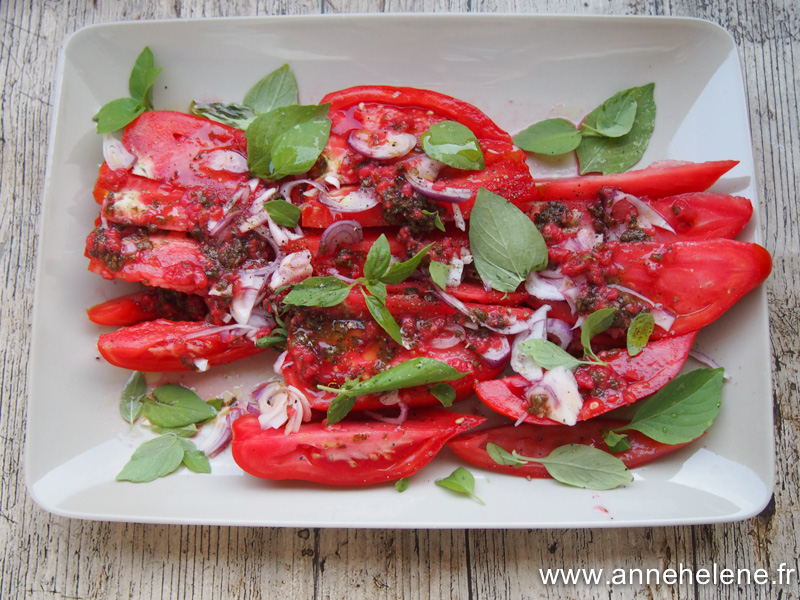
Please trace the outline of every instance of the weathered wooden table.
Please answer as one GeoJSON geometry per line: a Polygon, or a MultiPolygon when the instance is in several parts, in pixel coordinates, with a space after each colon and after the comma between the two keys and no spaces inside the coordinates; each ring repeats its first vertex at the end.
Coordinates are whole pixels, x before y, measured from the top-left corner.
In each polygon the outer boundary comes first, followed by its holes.
{"type": "Polygon", "coordinates": [[[664,568],[676,566],[766,569],[775,575],[781,563],[798,568],[798,427],[800,415],[795,403],[800,355],[798,195],[800,188],[800,79],[795,64],[800,58],[800,7],[795,1],[693,0],[460,0],[390,1],[351,0],[211,1],[197,0],[1,0],[0,72],[4,80],[0,96],[0,268],[6,280],[0,291],[2,478],[0,482],[0,598],[278,598],[635,598],[800,598],[797,575],[791,583],[724,587],[709,585],[594,586],[581,583],[567,587],[543,586],[537,568],[567,566],[664,568]],[[39,216],[58,56],[67,35],[88,24],[124,20],[224,16],[418,11],[439,12],[556,12],[578,14],[692,15],[718,23],[733,33],[744,66],[765,240],[776,264],[769,282],[777,468],[774,500],[762,514],[746,522],[727,525],[641,529],[555,531],[453,530],[342,530],[168,526],[76,521],[51,515],[34,505],[24,485],[22,458],[25,439],[27,361],[39,216]]]}

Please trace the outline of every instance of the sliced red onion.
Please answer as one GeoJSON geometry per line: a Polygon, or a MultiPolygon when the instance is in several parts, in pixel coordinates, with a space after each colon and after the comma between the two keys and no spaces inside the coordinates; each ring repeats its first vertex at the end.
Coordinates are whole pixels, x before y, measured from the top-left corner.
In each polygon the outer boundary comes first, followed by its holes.
{"type": "Polygon", "coordinates": [[[193,362],[196,369],[200,372],[206,372],[209,368],[209,360],[205,358],[196,358],[193,362]]]}
{"type": "Polygon", "coordinates": [[[211,434],[208,438],[206,442],[198,446],[198,449],[206,454],[209,458],[213,458],[222,452],[230,442],[232,438],[232,423],[246,412],[244,408],[238,407],[233,407],[227,413],[216,420],[211,434]]]}
{"type": "Polygon", "coordinates": [[[204,155],[204,166],[213,171],[225,171],[235,173],[244,173],[248,172],[247,158],[237,152],[230,150],[218,149],[204,155]]]}
{"type": "Polygon", "coordinates": [[[417,143],[416,135],[409,133],[401,133],[388,130],[374,131],[363,129],[353,129],[348,134],[347,143],[355,151],[364,156],[378,160],[382,160],[398,158],[406,155],[413,150],[417,143]]]}
{"type": "Polygon", "coordinates": [[[528,294],[538,299],[546,301],[562,301],[566,299],[563,294],[559,289],[551,280],[546,279],[535,271],[531,271],[525,281],[525,288],[528,294]]]}
{"type": "Polygon", "coordinates": [[[531,356],[521,351],[518,347],[524,342],[531,339],[546,339],[546,330],[547,314],[551,307],[547,304],[538,309],[527,319],[526,324],[529,328],[517,334],[511,346],[511,354],[510,365],[513,370],[524,377],[529,381],[534,382],[540,380],[543,374],[542,368],[537,365],[531,356]]]}
{"type": "Polygon", "coordinates": [[[122,142],[109,133],[103,134],[103,153],[104,159],[111,170],[129,169],[136,163],[136,156],[130,153],[125,147],[122,142]]]}
{"type": "Polygon", "coordinates": [[[303,184],[311,186],[317,189],[321,193],[327,192],[325,186],[311,179],[299,179],[285,183],[279,187],[280,194],[285,200],[290,201],[291,193],[293,189],[299,185],[303,184]]]}
{"type": "Polygon", "coordinates": [[[492,331],[505,335],[512,335],[528,329],[526,322],[517,320],[515,316],[509,315],[509,324],[504,327],[498,327],[490,326],[482,322],[478,321],[473,313],[463,302],[448,294],[437,289],[433,292],[445,303],[469,318],[474,325],[484,327],[492,331]]]}
{"type": "MultiPolygon", "coordinates": [[[[710,368],[714,369],[723,368],[719,363],[706,354],[696,350],[692,350],[689,352],[689,356],[700,362],[710,368]]],[[[723,376],[724,380],[730,380],[731,378],[725,369],[723,376]]]]}
{"type": "Polygon", "coordinates": [[[285,361],[288,355],[288,351],[283,351],[277,358],[274,364],[273,363],[273,368],[274,372],[278,375],[282,375],[282,372],[285,365],[285,361]]]}
{"type": "Polygon", "coordinates": [[[603,242],[603,236],[600,234],[596,234],[590,229],[583,228],[583,229],[578,230],[576,236],[566,239],[561,245],[569,250],[579,253],[589,253],[597,245],[603,242]]]}
{"type": "Polygon", "coordinates": [[[285,285],[305,279],[313,274],[313,268],[311,264],[312,258],[310,251],[306,250],[301,251],[289,254],[281,260],[277,269],[273,274],[270,280],[269,287],[273,291],[285,285]]]}
{"type": "Polygon", "coordinates": [[[213,224],[209,222],[210,229],[209,232],[209,236],[216,238],[222,235],[235,217],[242,213],[240,210],[230,212],[217,223],[213,224]]]}
{"type": "Polygon", "coordinates": [[[204,328],[200,330],[186,334],[181,338],[185,341],[226,332],[231,332],[232,336],[239,337],[248,329],[248,325],[236,324],[204,328]],[[235,334],[232,333],[237,330],[239,331],[235,334]]]}
{"type": "Polygon", "coordinates": [[[454,346],[463,341],[464,341],[466,334],[464,327],[457,324],[449,324],[443,331],[442,335],[430,341],[429,345],[437,349],[446,349],[454,346]]]}
{"type": "Polygon", "coordinates": [[[529,398],[534,394],[544,393],[548,396],[546,417],[569,426],[577,424],[577,418],[583,404],[583,399],[580,394],[574,374],[563,366],[560,366],[545,372],[541,380],[526,392],[526,397],[529,398]]]}
{"type": "Polygon", "coordinates": [[[261,429],[278,428],[286,424],[285,434],[296,432],[299,428],[302,421],[308,421],[311,417],[311,411],[309,402],[303,393],[293,386],[289,386],[279,381],[271,381],[256,387],[252,392],[253,398],[257,401],[260,412],[258,418],[261,429]]]}
{"type": "MultiPolygon", "coordinates": [[[[657,212],[648,204],[637,197],[623,192],[619,190],[613,190],[609,195],[609,199],[615,202],[625,200],[635,207],[639,215],[643,217],[653,225],[662,229],[675,233],[675,231],[664,218],[664,217],[657,212]]],[[[643,222],[639,225],[644,227],[643,222]]]]}
{"type": "Polygon", "coordinates": [[[491,367],[498,367],[504,365],[508,360],[511,353],[511,346],[508,340],[505,336],[499,336],[500,343],[499,347],[492,346],[485,352],[481,353],[481,356],[486,363],[491,367]]]}
{"type": "Polygon", "coordinates": [[[406,172],[406,179],[417,192],[438,202],[445,202],[457,204],[470,200],[473,196],[472,190],[461,188],[457,188],[442,186],[434,187],[438,185],[411,172],[406,172]]]}
{"type": "Polygon", "coordinates": [[[365,211],[378,205],[379,201],[370,189],[353,186],[346,186],[336,190],[318,193],[318,198],[321,203],[327,206],[335,212],[353,213],[365,211]]]}
{"type": "Polygon", "coordinates": [[[559,340],[559,345],[565,350],[573,340],[573,331],[570,325],[566,322],[562,320],[553,318],[547,318],[547,333],[551,334],[559,340]]]}
{"type": "Polygon", "coordinates": [[[462,212],[460,208],[457,204],[452,204],[453,211],[454,223],[458,229],[462,231],[466,231],[466,222],[463,216],[462,212]]]}
{"type": "Polygon", "coordinates": [[[374,419],[389,424],[400,425],[404,423],[407,418],[409,408],[407,404],[401,401],[397,403],[400,409],[400,414],[396,417],[387,417],[373,411],[365,411],[365,413],[374,419]]]}
{"type": "Polygon", "coordinates": [[[340,245],[351,245],[363,241],[363,229],[360,223],[355,220],[344,220],[335,222],[326,228],[321,235],[319,249],[320,255],[332,255],[340,245]]]}

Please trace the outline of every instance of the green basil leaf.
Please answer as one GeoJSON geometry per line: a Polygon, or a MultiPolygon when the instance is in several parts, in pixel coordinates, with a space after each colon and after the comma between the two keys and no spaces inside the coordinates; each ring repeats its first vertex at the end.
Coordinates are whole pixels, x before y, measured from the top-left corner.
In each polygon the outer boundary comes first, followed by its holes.
{"type": "Polygon", "coordinates": [[[452,267],[452,265],[432,260],[429,265],[429,271],[431,278],[436,285],[443,290],[445,290],[447,286],[447,278],[452,267]]]}
{"type": "Polygon", "coordinates": [[[149,47],[145,47],[136,60],[129,79],[129,91],[131,98],[137,101],[145,110],[152,110],[152,87],[158,75],[162,72],[163,68],[156,68],[153,54],[149,47]]]}
{"type": "Polygon", "coordinates": [[[330,134],[331,123],[328,119],[314,120],[296,124],[281,135],[276,141],[272,149],[272,172],[269,179],[278,179],[286,176],[305,173],[313,167],[326,145],[330,134]]]}
{"type": "MultiPolygon", "coordinates": [[[[635,120],[631,129],[627,134],[615,138],[583,136],[577,151],[581,174],[598,172],[604,174],[618,173],[627,170],[640,160],[646,149],[654,128],[656,109],[654,98],[654,83],[640,87],[632,88],[618,94],[630,94],[637,103],[635,120]]],[[[601,111],[600,106],[585,117],[582,127],[597,129],[597,118],[601,111]]]]}
{"type": "Polygon", "coordinates": [[[255,112],[249,107],[232,103],[200,103],[192,102],[190,106],[190,112],[195,115],[207,118],[214,121],[240,129],[245,131],[256,116],[255,112]]]}
{"type": "Polygon", "coordinates": [[[263,78],[250,89],[244,97],[243,104],[251,108],[257,113],[266,113],[278,107],[298,104],[298,90],[295,78],[288,64],[285,64],[263,78]]]}
{"type": "Polygon", "coordinates": [[[401,493],[407,490],[409,486],[409,477],[403,477],[395,482],[395,489],[401,493]]]}
{"type": "Polygon", "coordinates": [[[364,266],[364,277],[368,280],[380,280],[389,267],[391,260],[391,248],[385,235],[381,234],[369,249],[364,266]]]}
{"type": "Polygon", "coordinates": [[[422,147],[427,155],[452,167],[463,170],[485,170],[485,163],[483,153],[477,138],[469,128],[457,122],[451,121],[442,121],[433,125],[421,137],[422,147]]]}
{"type": "Polygon", "coordinates": [[[488,454],[497,464],[518,467],[528,463],[529,461],[524,459],[513,453],[507,451],[501,447],[493,443],[487,443],[486,450],[488,454]]]}
{"type": "Polygon", "coordinates": [[[388,294],[387,288],[385,284],[379,281],[364,281],[364,286],[372,295],[377,297],[382,300],[385,304],[388,294]]]}
{"type": "Polygon", "coordinates": [[[442,479],[436,480],[435,483],[440,486],[460,493],[467,494],[483,505],[486,505],[482,500],[475,495],[474,490],[475,483],[474,476],[466,468],[459,467],[447,477],[442,479]]]}
{"type": "Polygon", "coordinates": [[[255,343],[256,347],[261,348],[269,348],[278,345],[284,345],[287,340],[287,332],[284,330],[273,330],[269,336],[263,336],[257,339],[255,343]]]}
{"type": "MultiPolygon", "coordinates": [[[[330,107],[330,103],[322,105],[297,105],[278,107],[268,113],[259,115],[250,123],[245,133],[248,144],[248,167],[253,175],[273,179],[278,173],[273,164],[273,154],[275,146],[281,142],[282,160],[286,160],[292,153],[293,144],[299,142],[302,147],[308,143],[319,145],[320,141],[316,136],[322,126],[321,121],[327,122],[327,115],[330,107]],[[283,142],[283,136],[297,125],[309,122],[317,122],[309,130],[295,131],[283,142]]],[[[308,159],[312,150],[306,151],[300,150],[303,159],[308,159]]],[[[295,151],[295,158],[299,164],[300,157],[295,151]]],[[[322,145],[322,148],[327,142],[327,135],[322,145]]]]}
{"type": "Polygon", "coordinates": [[[601,434],[610,451],[613,453],[618,453],[626,451],[630,449],[631,445],[627,435],[618,433],[612,430],[604,429],[601,430],[601,434]]]}
{"type": "Polygon", "coordinates": [[[644,312],[636,315],[632,320],[627,331],[627,351],[630,356],[635,356],[643,350],[653,332],[655,325],[654,316],[650,313],[644,312]]]}
{"type": "Polygon", "coordinates": [[[197,434],[199,430],[195,424],[190,424],[182,427],[163,427],[156,425],[151,426],[153,431],[161,435],[168,434],[172,434],[182,438],[190,438],[197,434]]]}
{"type": "Polygon", "coordinates": [[[432,242],[408,260],[391,264],[386,272],[380,279],[384,283],[389,285],[401,283],[410,277],[418,267],[424,257],[434,244],[432,242]]]}
{"type": "Polygon", "coordinates": [[[450,384],[441,382],[443,383],[437,383],[430,387],[430,390],[434,397],[445,407],[451,407],[457,396],[455,389],[450,384]]]}
{"type": "Polygon", "coordinates": [[[93,120],[97,123],[96,132],[99,134],[112,132],[123,128],[146,110],[135,100],[131,98],[121,98],[112,101],[106,104],[93,116],[93,120]]]}
{"type": "MultiPolygon", "coordinates": [[[[355,404],[356,396],[340,394],[330,402],[326,415],[326,421],[327,425],[338,423],[350,412],[355,404]]],[[[337,390],[328,390],[331,391],[339,391],[337,390]]]]}
{"type": "Polygon", "coordinates": [[[167,384],[156,388],[151,392],[155,400],[150,400],[144,403],[144,416],[154,424],[161,427],[181,427],[205,420],[216,415],[215,409],[189,389],[179,385],[167,384]]]}
{"type": "Polygon", "coordinates": [[[576,487],[599,490],[606,490],[615,488],[633,480],[632,474],[620,459],[596,448],[580,444],[570,444],[554,449],[547,458],[531,459],[543,465],[552,477],[562,483],[576,487]]]}
{"type": "Polygon", "coordinates": [[[599,107],[596,120],[595,129],[598,133],[604,136],[613,138],[620,137],[630,132],[633,126],[635,120],[638,104],[634,96],[631,92],[627,91],[617,94],[605,102],[599,107]]]}
{"type": "Polygon", "coordinates": [[[667,444],[677,444],[686,443],[698,438],[711,426],[719,411],[724,372],[723,368],[713,369],[702,368],[694,370],[673,379],[652,396],[639,408],[630,424],[622,429],[634,429],[659,442],[667,444]]]}
{"type": "Polygon", "coordinates": [[[183,460],[184,450],[179,438],[173,435],[164,435],[144,443],[135,450],[130,460],[116,477],[117,481],[129,481],[139,483],[151,481],[169,474],[176,470],[183,460]]]}
{"type": "Polygon", "coordinates": [[[532,357],[535,363],[540,367],[547,370],[551,370],[560,367],[573,371],[582,364],[589,364],[587,361],[579,360],[554,343],[540,339],[531,339],[524,342],[519,345],[519,350],[532,357]]]}
{"type": "Polygon", "coordinates": [[[291,203],[284,200],[276,199],[264,203],[264,208],[274,222],[278,225],[283,227],[292,228],[296,227],[300,221],[301,211],[298,207],[291,203]]]}
{"type": "Polygon", "coordinates": [[[513,138],[514,143],[525,151],[553,156],[567,153],[576,149],[582,140],[581,135],[575,125],[565,119],[555,118],[538,122],[528,127],[513,138]]]}
{"type": "Polygon", "coordinates": [[[530,271],[543,269],[547,266],[548,256],[547,247],[542,236],[533,222],[518,208],[503,198],[480,187],[470,217],[469,234],[470,246],[476,268],[481,277],[495,289],[502,292],[513,292],[527,277],[530,271]]]}
{"type": "Polygon", "coordinates": [[[224,404],[224,399],[219,397],[216,398],[212,398],[206,401],[210,405],[218,412],[221,410],[224,404]]]}
{"type": "Polygon", "coordinates": [[[402,345],[402,337],[400,328],[396,321],[387,308],[384,300],[376,296],[368,295],[361,289],[362,295],[364,296],[368,310],[377,323],[389,334],[396,343],[402,345]]]}
{"type": "Polygon", "coordinates": [[[606,331],[612,325],[616,312],[616,308],[604,308],[593,312],[587,316],[581,328],[581,342],[586,356],[590,356],[598,360],[591,348],[591,339],[597,335],[606,331]]]}
{"type": "Polygon", "coordinates": [[[119,405],[121,416],[129,423],[134,423],[141,413],[143,409],[143,401],[147,392],[147,385],[142,372],[135,371],[129,378],[126,383],[120,398],[119,405]]]}
{"type": "Polygon", "coordinates": [[[190,441],[185,439],[180,439],[184,452],[183,458],[182,462],[186,467],[195,472],[208,474],[211,473],[211,467],[208,458],[204,453],[197,449],[195,445],[190,441]]]}
{"type": "Polygon", "coordinates": [[[342,303],[348,296],[353,286],[335,277],[327,276],[325,277],[310,277],[296,284],[283,300],[284,304],[304,306],[331,307],[342,303]]]}
{"type": "Polygon", "coordinates": [[[440,215],[438,211],[429,211],[422,209],[422,213],[427,216],[434,216],[434,224],[436,228],[443,232],[446,230],[445,226],[442,221],[440,215]]]}

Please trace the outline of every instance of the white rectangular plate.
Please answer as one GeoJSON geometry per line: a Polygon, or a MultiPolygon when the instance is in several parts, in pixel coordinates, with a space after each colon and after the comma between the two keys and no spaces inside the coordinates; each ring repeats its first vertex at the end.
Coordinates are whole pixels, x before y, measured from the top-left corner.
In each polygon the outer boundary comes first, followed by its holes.
{"type": "MultiPolygon", "coordinates": [[[[84,309],[129,289],[88,273],[83,244],[99,209],[90,195],[103,152],[90,118],[104,102],[125,95],[132,61],[147,44],[164,70],[155,86],[155,106],[186,111],[189,101],[239,101],[251,85],[272,69],[289,62],[297,78],[303,103],[315,103],[327,92],[359,84],[392,84],[434,89],[476,104],[512,134],[540,119],[560,115],[575,120],[621,89],[654,81],[658,111],[655,132],[641,166],[663,159],[700,161],[730,159],[741,161],[720,186],[755,199],[750,135],[738,57],[730,36],[714,25],[696,20],[664,18],[605,18],[520,15],[379,15],[369,16],[289,17],[129,23],[92,26],[73,35],[63,52],[43,212],[34,314],[27,444],[26,478],[35,501],[51,512],[80,518],[144,522],[287,526],[428,527],[593,527],[716,522],[748,518],[765,507],[773,488],[773,438],[767,310],[764,290],[757,290],[700,335],[699,347],[726,366],[733,379],[725,385],[723,409],[711,432],[701,441],[635,473],[634,483],[606,493],[571,488],[550,480],[532,481],[476,470],[476,491],[486,506],[433,485],[460,464],[447,449],[412,479],[410,488],[401,495],[390,485],[358,489],[335,489],[305,484],[265,482],[241,473],[228,455],[213,459],[213,475],[179,472],[149,484],[118,483],[114,478],[145,434],[127,427],[118,414],[117,401],[127,374],[99,359],[95,343],[100,330],[84,317],[84,309]]],[[[258,368],[268,373],[271,360],[260,357],[220,372],[204,388],[218,394],[258,368]]],[[[574,164],[534,165],[534,172],[575,173],[574,164]]],[[[740,239],[756,240],[759,228],[757,215],[740,239]]]]}

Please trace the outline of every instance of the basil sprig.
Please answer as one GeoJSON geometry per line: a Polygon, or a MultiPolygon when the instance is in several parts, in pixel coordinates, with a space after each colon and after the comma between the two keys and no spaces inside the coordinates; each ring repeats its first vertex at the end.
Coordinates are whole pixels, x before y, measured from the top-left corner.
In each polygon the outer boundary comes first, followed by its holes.
{"type": "Polygon", "coordinates": [[[479,188],[470,217],[469,238],[475,266],[482,279],[499,292],[513,292],[525,280],[531,271],[544,269],[548,262],[547,246],[541,234],[532,221],[518,208],[508,201],[484,188],[479,188]]]}
{"type": "Polygon", "coordinates": [[[91,119],[97,123],[96,130],[98,134],[113,132],[123,128],[144,112],[153,109],[152,96],[152,87],[157,77],[163,69],[155,66],[154,56],[149,47],[145,47],[136,60],[132,69],[129,79],[129,91],[130,97],[112,100],[103,106],[91,119]]]}
{"type": "Polygon", "coordinates": [[[654,83],[632,88],[617,93],[588,114],[579,127],[562,118],[553,118],[535,123],[512,138],[518,146],[529,152],[550,155],[560,155],[576,150],[581,174],[600,172],[604,174],[623,172],[640,160],[646,149],[654,128],[655,118],[654,83]]]}
{"type": "Polygon", "coordinates": [[[166,434],[144,443],[135,450],[130,460],[116,477],[117,481],[128,481],[136,483],[149,482],[174,472],[182,463],[194,472],[211,473],[210,464],[207,457],[190,441],[173,434],[166,434]]]}
{"type": "Polygon", "coordinates": [[[451,167],[463,170],[485,170],[485,162],[482,150],[476,137],[472,131],[462,124],[454,121],[442,121],[431,126],[428,131],[422,134],[421,139],[422,148],[429,157],[442,162],[451,167]]]}
{"type": "Polygon", "coordinates": [[[559,482],[576,487],[599,490],[608,490],[633,481],[632,474],[620,459],[591,446],[580,444],[569,444],[555,448],[547,457],[536,458],[519,455],[515,449],[510,453],[496,444],[487,443],[486,450],[490,457],[498,464],[518,467],[531,462],[542,464],[551,476],[559,482]]]}
{"type": "Polygon", "coordinates": [[[364,276],[351,283],[347,283],[335,277],[310,277],[295,285],[283,300],[284,304],[300,306],[333,307],[343,302],[355,286],[359,286],[364,297],[368,310],[377,323],[398,343],[402,345],[402,338],[400,328],[386,306],[386,285],[398,284],[408,278],[418,267],[422,260],[433,244],[428,245],[407,261],[391,263],[391,250],[386,236],[382,234],[371,247],[367,255],[364,268],[364,276]]]}
{"type": "Polygon", "coordinates": [[[463,467],[459,467],[446,478],[435,480],[435,483],[441,487],[460,493],[468,495],[483,505],[485,504],[474,492],[475,482],[474,475],[463,467]]]}
{"type": "Polygon", "coordinates": [[[350,412],[358,396],[402,389],[460,379],[469,373],[463,373],[446,363],[437,360],[424,357],[416,357],[381,372],[366,380],[348,380],[340,388],[318,385],[319,389],[339,394],[330,403],[327,413],[327,421],[329,425],[340,421],[350,412]]]}
{"type": "Polygon", "coordinates": [[[274,222],[278,225],[283,227],[292,228],[297,226],[300,220],[301,214],[301,209],[289,202],[279,199],[275,199],[264,203],[264,208],[274,222]]]}

